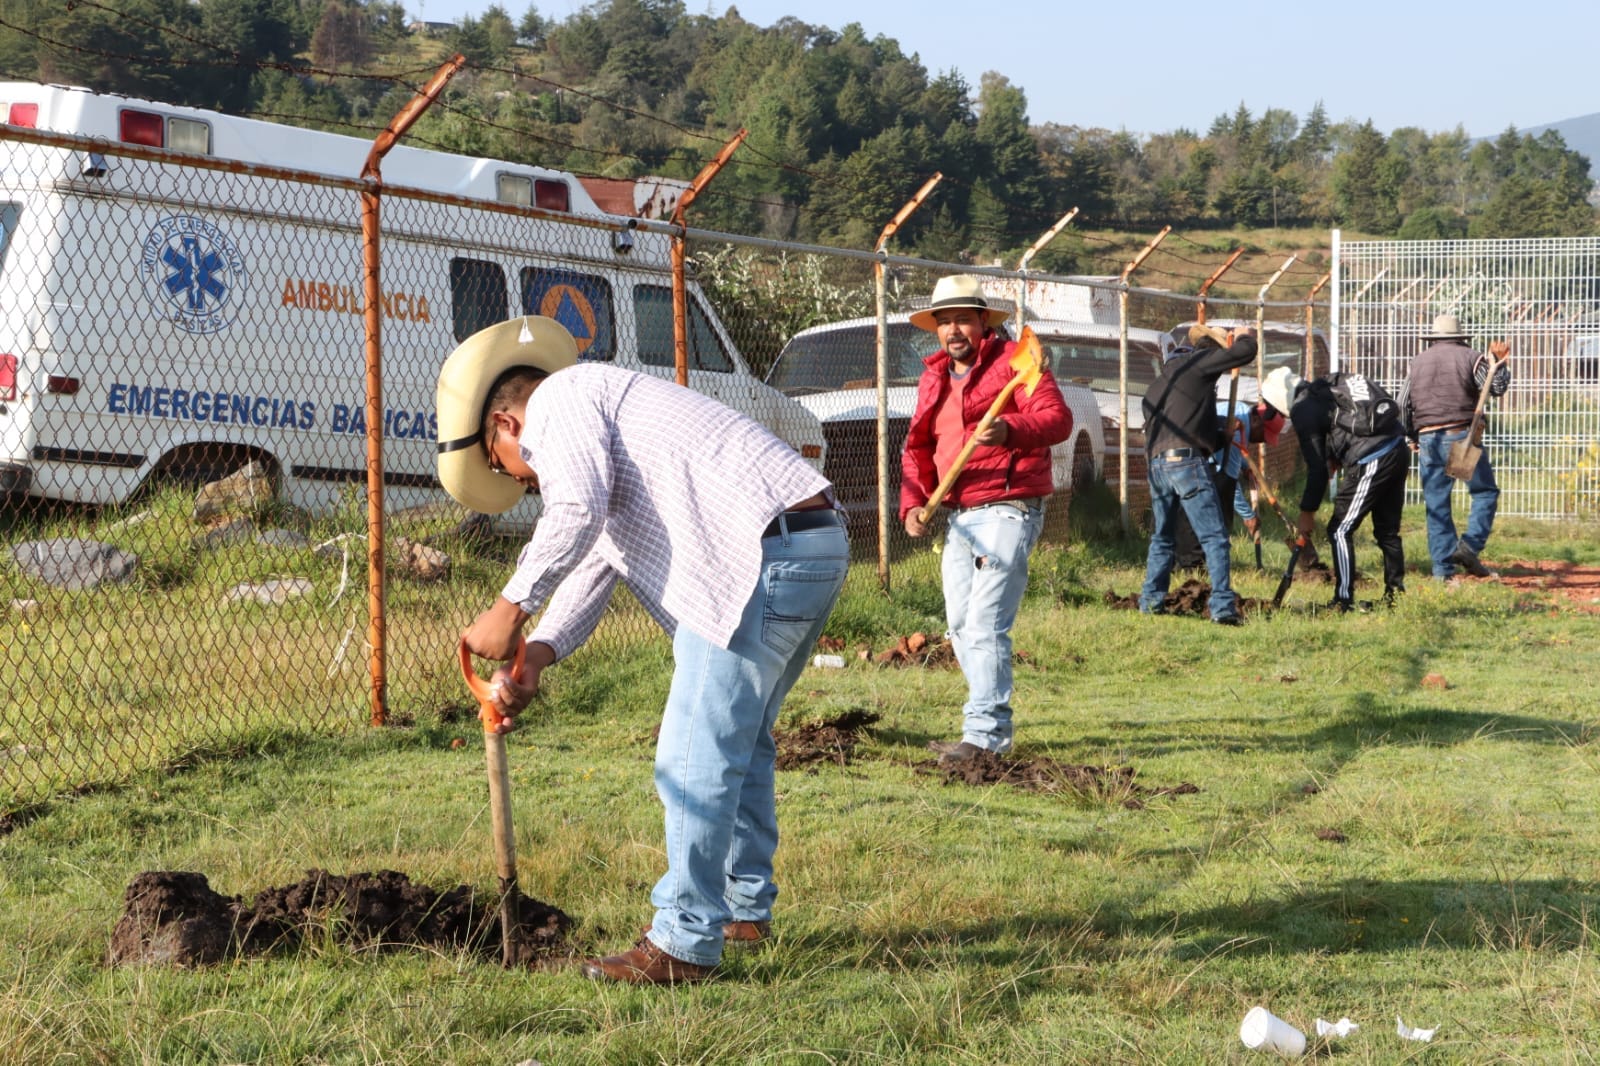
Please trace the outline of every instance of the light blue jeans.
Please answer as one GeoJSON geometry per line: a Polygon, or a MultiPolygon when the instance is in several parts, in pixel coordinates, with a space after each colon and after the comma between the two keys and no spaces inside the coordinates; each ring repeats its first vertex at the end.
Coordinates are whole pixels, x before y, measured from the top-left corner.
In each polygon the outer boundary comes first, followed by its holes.
{"type": "Polygon", "coordinates": [[[1483,450],[1471,477],[1466,483],[1470,504],[1466,532],[1459,536],[1452,512],[1451,496],[1455,481],[1444,471],[1451,445],[1467,436],[1467,427],[1419,434],[1418,464],[1425,505],[1427,535],[1433,577],[1450,578],[1457,568],[1453,558],[1459,541],[1463,541],[1477,554],[1485,549],[1497,510],[1499,491],[1487,450],[1483,450]]]}
{"type": "Polygon", "coordinates": [[[1168,594],[1175,554],[1175,515],[1181,506],[1204,553],[1211,586],[1209,609],[1213,620],[1238,616],[1239,610],[1236,597],[1231,587],[1231,546],[1208,459],[1199,456],[1171,461],[1152,456],[1148,468],[1153,527],[1147,554],[1146,574],[1138,605],[1144,614],[1160,611],[1168,594]]]}
{"type": "Polygon", "coordinates": [[[1037,506],[1023,510],[1008,504],[951,512],[942,557],[942,576],[949,638],[968,685],[968,698],[963,708],[962,740],[1000,754],[1012,748],[1013,641],[1010,634],[1028,581],[1028,557],[1043,528],[1043,509],[1037,506]]]}
{"type": "Polygon", "coordinates": [[[650,895],[656,911],[648,938],[678,960],[714,966],[722,955],[724,922],[769,920],[778,889],[773,881],[773,857],[778,843],[774,783],[776,750],[771,730],[787,693],[798,678],[845,581],[849,546],[843,525],[764,538],[761,576],[726,650],[679,624],[674,637],[675,669],[656,748],[655,783],[664,808],[667,870],[650,895]]]}

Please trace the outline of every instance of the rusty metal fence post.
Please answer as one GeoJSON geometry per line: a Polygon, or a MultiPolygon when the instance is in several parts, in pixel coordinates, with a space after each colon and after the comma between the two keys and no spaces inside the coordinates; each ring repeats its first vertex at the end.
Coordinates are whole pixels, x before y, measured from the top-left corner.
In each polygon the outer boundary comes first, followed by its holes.
{"type": "Polygon", "coordinates": [[[1198,295],[1196,314],[1197,321],[1202,324],[1206,323],[1208,294],[1210,290],[1226,271],[1230,269],[1242,255],[1245,249],[1241,247],[1234,251],[1224,263],[1220,266],[1202,283],[1198,295]]]}
{"type": "Polygon", "coordinates": [[[1119,277],[1119,413],[1119,521],[1122,534],[1126,537],[1131,531],[1128,483],[1129,473],[1127,409],[1128,397],[1129,303],[1129,278],[1136,269],[1156,248],[1173,228],[1169,225],[1164,227],[1126,266],[1119,277]]]}
{"type": "Polygon", "coordinates": [[[889,544],[891,504],[889,497],[890,474],[887,381],[887,281],[884,261],[888,241],[903,223],[921,204],[942,179],[942,172],[935,172],[880,232],[874,251],[878,257],[874,263],[875,305],[877,320],[876,343],[877,453],[878,513],[878,573],[880,590],[888,591],[891,581],[889,544]]]}
{"type": "Polygon", "coordinates": [[[715,158],[702,169],[682,193],[672,213],[672,222],[676,229],[671,239],[671,257],[673,325],[676,380],[679,385],[688,387],[688,350],[686,256],[686,212],[688,207],[705,187],[725,166],[733,153],[748,135],[747,129],[741,128],[719,151],[715,158]]]}
{"type": "Polygon", "coordinates": [[[387,627],[384,528],[384,466],[383,445],[384,423],[381,292],[380,273],[382,159],[432,103],[465,63],[465,56],[457,53],[438,70],[418,94],[404,106],[376,138],[360,176],[365,185],[361,192],[363,283],[366,374],[366,413],[369,609],[370,725],[381,726],[387,722],[387,627]]]}
{"type": "Polygon", "coordinates": [[[1033,257],[1053,240],[1071,221],[1079,212],[1079,208],[1075,205],[1047,231],[1021,256],[1017,269],[1020,276],[1018,280],[1017,317],[1019,326],[1027,324],[1027,306],[1028,266],[1033,257]]]}

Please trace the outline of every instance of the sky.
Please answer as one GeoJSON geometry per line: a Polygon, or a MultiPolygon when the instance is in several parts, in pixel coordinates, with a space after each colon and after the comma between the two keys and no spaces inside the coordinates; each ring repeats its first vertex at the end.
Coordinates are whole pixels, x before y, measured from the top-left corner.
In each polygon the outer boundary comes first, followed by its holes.
{"type": "MultiPolygon", "coordinates": [[[[746,21],[768,27],[787,15],[836,30],[855,20],[870,37],[893,37],[907,55],[915,53],[933,77],[954,68],[976,92],[983,73],[996,70],[1025,91],[1030,122],[1122,129],[1145,135],[1187,128],[1203,134],[1217,116],[1245,104],[1256,117],[1270,107],[1286,109],[1302,119],[1320,99],[1331,121],[1369,119],[1385,133],[1407,125],[1438,133],[1461,125],[1474,137],[1495,135],[1512,125],[1524,129],[1600,111],[1600,79],[1595,76],[1595,48],[1600,36],[1600,5],[1593,0],[1525,0],[1517,5],[1470,0],[1445,5],[1437,0],[1350,0],[1338,5],[1246,0],[1208,6],[1164,0],[1088,0],[1004,0],[987,4],[935,0],[684,0],[688,13],[720,16],[733,6],[746,21]]],[[[412,16],[444,22],[482,14],[492,0],[401,0],[412,16]]],[[[542,16],[558,22],[587,6],[586,0],[532,0],[542,16]]],[[[527,10],[529,0],[499,0],[515,21],[527,10]]]]}

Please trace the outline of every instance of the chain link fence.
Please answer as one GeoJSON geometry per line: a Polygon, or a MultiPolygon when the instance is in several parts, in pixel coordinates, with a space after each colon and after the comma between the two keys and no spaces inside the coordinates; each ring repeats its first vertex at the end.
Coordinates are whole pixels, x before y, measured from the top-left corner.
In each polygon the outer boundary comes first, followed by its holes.
{"type": "MultiPolygon", "coordinates": [[[[1503,338],[1511,344],[1512,387],[1493,403],[1484,436],[1501,489],[1499,513],[1541,519],[1594,519],[1600,507],[1600,237],[1502,240],[1345,242],[1334,232],[1334,303],[1337,364],[1372,376],[1397,394],[1436,314],[1455,313],[1478,351],[1503,338]]],[[[1420,487],[1414,479],[1409,490],[1411,502],[1421,502],[1420,487]]]]}
{"type": "MultiPolygon", "coordinates": [[[[981,273],[990,293],[1039,334],[1074,412],[1075,436],[1056,452],[1057,496],[1049,504],[1048,537],[1066,538],[1073,498],[1120,492],[1121,411],[1138,412],[1138,399],[1159,365],[1163,333],[1194,320],[1194,297],[1066,278],[781,243],[598,215],[571,175],[493,173],[474,166],[469,187],[429,174],[429,154],[396,152],[386,163],[378,210],[377,336],[368,335],[362,196],[372,185],[220,159],[187,159],[104,141],[0,126],[0,815],[61,793],[292,730],[346,731],[373,718],[471,713],[453,654],[459,632],[498,593],[537,514],[536,496],[493,522],[460,510],[437,488],[433,394],[438,366],[462,338],[516,314],[555,317],[576,336],[582,358],[683,379],[762,423],[824,467],[849,509],[857,556],[878,562],[876,580],[938,582],[931,540],[911,541],[898,520],[899,457],[922,359],[937,346],[908,316],[952,272],[981,273]],[[382,508],[384,571],[370,580],[369,504],[382,508]],[[687,234],[688,276],[673,278],[673,234],[687,234]],[[384,485],[381,501],[370,498],[367,471],[374,460],[384,485]],[[381,372],[369,394],[368,349],[375,341],[381,372]],[[1127,398],[1119,400],[1127,296],[1127,398]],[[878,375],[880,307],[886,372],[878,375]]],[[[631,644],[660,639],[657,628],[630,598],[619,594],[587,653],[615,654],[631,644]]],[[[1128,505],[1136,525],[1144,502],[1137,425],[1129,425],[1128,505]]],[[[1252,318],[1261,308],[1245,303],[1209,302],[1211,318],[1252,318]]],[[[1268,471],[1287,471],[1293,447],[1279,446],[1268,471]]],[[[1291,329],[1274,358],[1296,358],[1291,329]]],[[[870,585],[873,566],[858,567],[852,581],[870,585]]]]}

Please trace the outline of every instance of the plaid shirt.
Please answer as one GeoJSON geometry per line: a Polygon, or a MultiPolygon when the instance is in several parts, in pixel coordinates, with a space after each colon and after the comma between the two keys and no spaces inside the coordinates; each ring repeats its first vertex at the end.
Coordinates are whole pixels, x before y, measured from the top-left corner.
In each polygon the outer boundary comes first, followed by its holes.
{"type": "Polygon", "coordinates": [[[538,475],[544,510],[502,595],[532,615],[548,600],[548,607],[529,639],[547,644],[563,659],[587,639],[599,620],[620,577],[656,621],[671,635],[679,624],[726,648],[759,577],[764,529],[781,511],[831,487],[828,481],[789,446],[756,422],[701,394],[663,379],[600,364],[580,364],[552,375],[538,386],[528,402],[519,448],[538,475]]]}

